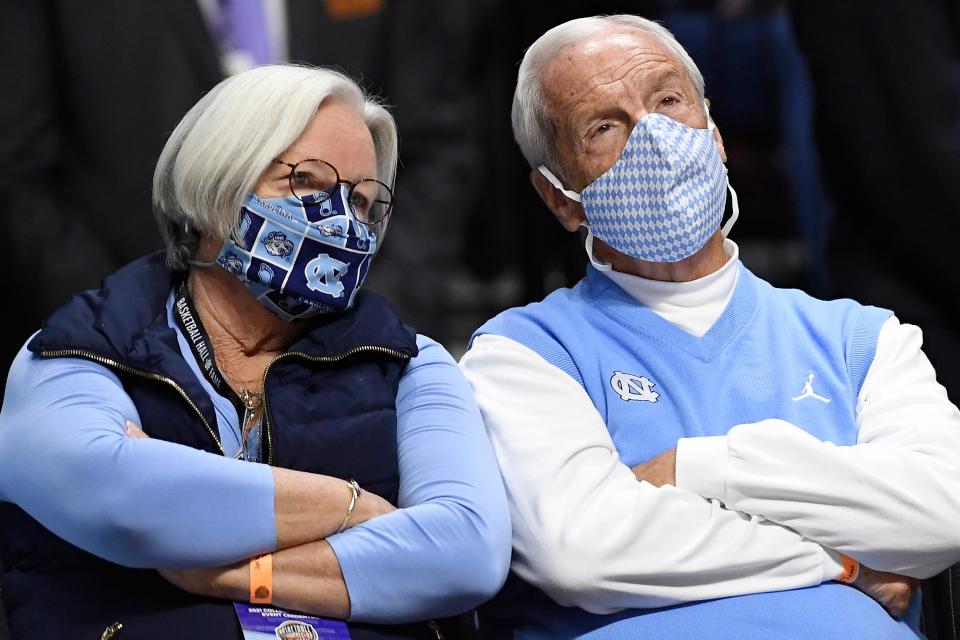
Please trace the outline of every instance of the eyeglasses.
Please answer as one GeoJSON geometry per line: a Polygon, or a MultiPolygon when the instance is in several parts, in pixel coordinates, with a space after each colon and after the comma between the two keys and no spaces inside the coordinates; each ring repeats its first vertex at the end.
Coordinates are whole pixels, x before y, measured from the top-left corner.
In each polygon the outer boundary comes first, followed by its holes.
{"type": "Polygon", "coordinates": [[[291,171],[288,178],[291,194],[303,204],[307,205],[325,201],[329,196],[326,192],[336,185],[349,185],[348,202],[354,215],[359,221],[367,225],[374,225],[384,220],[392,210],[394,200],[392,190],[384,183],[372,178],[367,178],[354,182],[342,179],[334,166],[326,161],[315,159],[306,159],[292,164],[279,159],[273,159],[275,163],[290,167],[291,171]]]}

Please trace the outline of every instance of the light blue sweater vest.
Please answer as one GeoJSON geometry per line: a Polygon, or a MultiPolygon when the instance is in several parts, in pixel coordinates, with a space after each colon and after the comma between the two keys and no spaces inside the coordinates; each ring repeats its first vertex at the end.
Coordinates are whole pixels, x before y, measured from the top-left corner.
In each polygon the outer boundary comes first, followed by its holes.
{"type": "MultiPolygon", "coordinates": [[[[679,438],[726,434],[732,426],[775,417],[789,421],[824,441],[850,446],[857,441],[856,399],[875,353],[879,330],[891,312],[845,300],[822,302],[795,290],[775,289],[740,265],[739,282],[730,303],[705,336],[695,337],[644,307],[593,267],[575,288],[558,290],[541,302],[506,311],[483,325],[476,333],[502,335],[528,347],[582,385],[606,423],[623,462],[631,467],[675,446],[679,438]]],[[[916,638],[919,621],[918,597],[904,621],[892,620],[876,602],[851,587],[832,582],[805,589],[740,596],[655,610],[633,610],[602,616],[532,598],[518,634],[522,637],[658,638],[780,638],[857,639],[916,638]]]]}

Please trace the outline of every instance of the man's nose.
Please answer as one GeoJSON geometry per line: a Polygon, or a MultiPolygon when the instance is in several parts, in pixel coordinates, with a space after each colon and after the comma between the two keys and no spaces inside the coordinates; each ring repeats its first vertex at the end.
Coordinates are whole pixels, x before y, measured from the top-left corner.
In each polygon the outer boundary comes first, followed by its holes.
{"type": "Polygon", "coordinates": [[[630,112],[630,130],[632,131],[636,126],[639,121],[645,116],[650,114],[651,112],[646,109],[644,105],[638,105],[634,110],[630,112]]]}
{"type": "Polygon", "coordinates": [[[651,115],[652,111],[648,111],[646,107],[641,106],[634,109],[636,110],[630,112],[630,131],[632,131],[637,127],[637,123],[645,116],[651,115]]]}

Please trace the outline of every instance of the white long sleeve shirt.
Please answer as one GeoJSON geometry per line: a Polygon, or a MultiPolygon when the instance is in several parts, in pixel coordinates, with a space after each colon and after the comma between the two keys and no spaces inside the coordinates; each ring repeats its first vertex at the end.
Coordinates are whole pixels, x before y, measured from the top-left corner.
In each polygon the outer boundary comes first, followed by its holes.
{"type": "MultiPolygon", "coordinates": [[[[480,335],[460,363],[476,395],[505,480],[513,519],[514,571],[561,603],[600,613],[634,607],[650,607],[748,593],[809,586],[835,578],[841,571],[838,550],[872,567],[926,578],[960,559],[960,412],[948,400],[921,348],[921,330],[890,317],[880,331],[876,353],[857,399],[858,444],[847,448],[823,442],[781,420],[732,427],[726,436],[680,439],[677,444],[677,486],[658,488],[636,481],[631,469],[621,462],[602,418],[582,386],[527,347],[499,335],[480,335]]],[[[633,298],[693,335],[703,335],[724,310],[737,283],[737,247],[727,240],[728,263],[704,279],[685,283],[656,282],[612,271],[606,274],[633,298]]]]}

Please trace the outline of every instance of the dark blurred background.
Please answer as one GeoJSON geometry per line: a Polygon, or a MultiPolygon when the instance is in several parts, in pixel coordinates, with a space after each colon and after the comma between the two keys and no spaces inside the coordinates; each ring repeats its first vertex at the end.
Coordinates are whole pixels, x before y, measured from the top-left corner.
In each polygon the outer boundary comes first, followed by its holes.
{"type": "Polygon", "coordinates": [[[122,264],[160,246],[150,211],[150,177],[162,144],[183,113],[228,72],[256,63],[286,60],[339,67],[392,105],[402,136],[394,222],[368,285],[386,294],[408,322],[460,354],[475,326],[504,307],[527,303],[580,278],[585,262],[580,239],[561,230],[536,197],[510,129],[509,112],[517,66],[525,48],[548,28],[573,17],[627,11],[663,21],[702,68],[714,116],[728,145],[731,182],[739,193],[743,214],[732,235],[746,264],[780,286],[797,286],[823,297],[847,295],[889,307],[951,346],[928,350],[940,370],[947,371],[960,355],[951,327],[956,294],[945,225],[960,205],[957,34],[957,3],[932,1],[850,2],[755,0],[659,0],[523,3],[494,0],[0,0],[0,70],[8,86],[0,100],[0,191],[12,255],[8,256],[10,307],[3,356],[6,362],[51,311],[122,264]],[[257,38],[270,43],[269,51],[245,55],[230,31],[237,11],[263,23],[257,38]]]}
{"type": "Polygon", "coordinates": [[[901,319],[924,329],[926,351],[955,402],[960,392],[959,284],[953,258],[960,199],[960,2],[953,0],[715,0],[564,1],[542,3],[496,0],[0,0],[0,214],[8,237],[6,322],[0,357],[5,371],[14,354],[51,311],[126,262],[160,247],[149,206],[152,170],[166,137],[186,111],[226,74],[256,63],[286,60],[339,67],[391,104],[401,135],[401,162],[390,234],[368,284],[386,295],[407,321],[460,356],[473,329],[500,310],[535,300],[582,277],[586,262],[580,238],[562,231],[528,185],[528,169],[511,137],[509,114],[517,67],[524,49],[547,29],[576,16],[626,12],[661,20],[689,51],[704,73],[712,113],[726,140],[731,182],[739,194],[742,215],[732,234],[748,267],[776,285],[802,288],[822,298],[846,296],[893,309],[901,319]],[[243,42],[269,42],[266,53],[243,42]]]}

